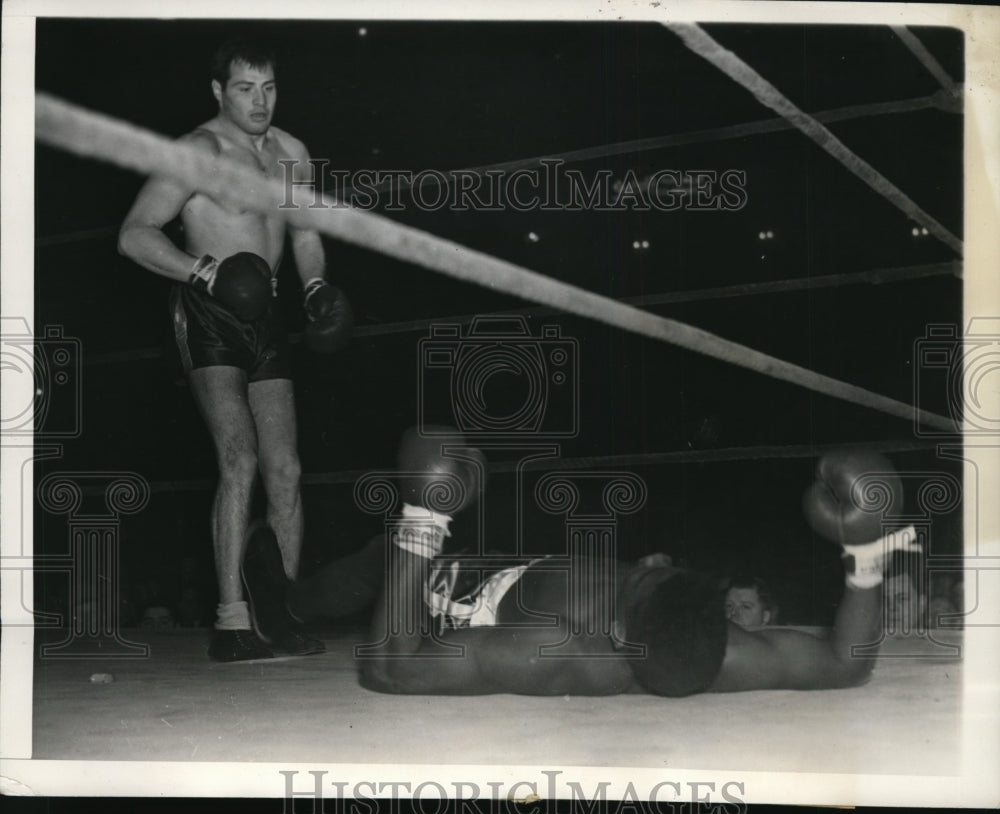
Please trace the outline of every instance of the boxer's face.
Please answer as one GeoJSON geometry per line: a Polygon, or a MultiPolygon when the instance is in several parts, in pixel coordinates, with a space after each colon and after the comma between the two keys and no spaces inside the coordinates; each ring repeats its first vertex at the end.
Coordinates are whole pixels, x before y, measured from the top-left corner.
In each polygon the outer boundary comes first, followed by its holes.
{"type": "Polygon", "coordinates": [[[770,620],[770,613],[763,604],[756,588],[752,587],[732,587],[727,592],[725,602],[726,618],[743,627],[758,627],[766,625],[770,620]]]}
{"type": "Polygon", "coordinates": [[[270,126],[276,102],[277,92],[273,67],[269,66],[262,70],[234,60],[230,66],[230,76],[223,88],[217,80],[212,82],[213,93],[219,104],[220,114],[231,121],[238,127],[249,135],[263,135],[270,126]]]}

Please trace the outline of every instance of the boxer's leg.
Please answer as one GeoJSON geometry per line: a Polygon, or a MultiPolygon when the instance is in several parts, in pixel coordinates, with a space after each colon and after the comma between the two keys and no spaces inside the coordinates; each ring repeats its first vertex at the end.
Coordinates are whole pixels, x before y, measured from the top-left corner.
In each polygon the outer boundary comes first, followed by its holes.
{"type": "Polygon", "coordinates": [[[277,541],[273,532],[265,522],[257,521],[251,525],[243,567],[243,577],[254,618],[258,626],[266,636],[288,625],[289,613],[295,620],[334,619],[349,616],[370,607],[376,598],[384,581],[385,566],[384,535],[376,535],[363,548],[344,557],[334,560],[306,579],[291,584],[285,575],[277,541]]]}
{"type": "Polygon", "coordinates": [[[315,573],[292,586],[288,593],[288,608],[297,617],[303,620],[314,618],[337,618],[349,616],[370,607],[378,596],[385,579],[385,533],[373,537],[359,550],[330,562],[315,573]]]}
{"type": "Polygon", "coordinates": [[[282,377],[249,382],[249,405],[255,422],[259,449],[259,465],[267,497],[267,522],[263,529],[253,529],[243,566],[243,577],[252,605],[257,630],[265,641],[279,649],[297,655],[321,653],[326,649],[322,642],[309,636],[297,621],[287,613],[284,602],[287,585],[296,579],[299,567],[303,530],[303,517],[300,490],[301,469],[296,446],[296,419],[292,381],[282,377]],[[280,571],[276,568],[277,562],[269,558],[269,545],[275,537],[280,551],[280,571]],[[257,572],[267,576],[263,583],[255,578],[257,572]]]}
{"type": "Polygon", "coordinates": [[[190,376],[192,391],[215,445],[219,471],[219,480],[211,514],[211,523],[220,602],[215,634],[210,654],[221,661],[268,657],[272,654],[252,635],[249,615],[244,599],[240,575],[253,488],[257,470],[257,444],[253,418],[248,403],[246,375],[240,368],[226,366],[209,366],[192,370],[190,376]]]}
{"type": "Polygon", "coordinates": [[[255,628],[262,638],[272,646],[295,655],[307,655],[325,652],[325,646],[322,642],[308,635],[298,620],[290,614],[286,605],[286,596],[291,584],[286,575],[277,539],[273,530],[265,521],[257,520],[252,523],[248,531],[245,557],[242,566],[242,575],[249,603],[252,620],[255,628]]]}
{"type": "Polygon", "coordinates": [[[267,521],[275,533],[281,550],[285,574],[291,582],[296,579],[299,567],[303,530],[303,518],[300,489],[301,468],[297,451],[295,406],[292,382],[283,378],[251,382],[248,388],[250,408],[255,422],[259,449],[259,465],[267,497],[267,521]]]}

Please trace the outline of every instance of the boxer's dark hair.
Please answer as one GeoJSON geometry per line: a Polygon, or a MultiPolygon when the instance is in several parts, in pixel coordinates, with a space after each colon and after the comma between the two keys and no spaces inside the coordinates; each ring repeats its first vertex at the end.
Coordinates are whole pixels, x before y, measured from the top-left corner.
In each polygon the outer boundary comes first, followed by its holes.
{"type": "Polygon", "coordinates": [[[276,57],[272,49],[262,43],[246,38],[233,38],[222,43],[213,55],[211,62],[211,77],[225,87],[231,75],[231,66],[233,62],[241,62],[260,71],[270,66],[276,73],[277,69],[276,57]]]}
{"type": "Polygon", "coordinates": [[[724,594],[716,578],[692,572],[680,572],[656,587],[648,598],[630,609],[626,621],[626,636],[629,643],[645,645],[646,655],[629,660],[636,677],[645,689],[654,694],[675,697],[685,696],[706,690],[718,674],[724,657],[727,637],[727,623],[724,610],[724,594]]]}

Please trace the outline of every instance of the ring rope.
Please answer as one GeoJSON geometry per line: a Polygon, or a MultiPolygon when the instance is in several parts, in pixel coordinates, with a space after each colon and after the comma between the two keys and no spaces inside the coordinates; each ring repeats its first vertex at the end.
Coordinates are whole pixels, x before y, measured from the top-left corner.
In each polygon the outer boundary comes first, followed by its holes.
{"type": "Polygon", "coordinates": [[[961,256],[963,251],[962,241],[917,204],[877,170],[852,151],[821,123],[800,109],[775,87],[733,52],[726,49],[696,24],[670,23],[666,24],[692,51],[710,62],[750,92],[759,102],[776,111],[860,179],[961,256]]]}
{"type": "MultiPolygon", "coordinates": [[[[932,439],[902,439],[898,440],[819,444],[767,445],[710,449],[695,449],[648,453],[627,453],[614,455],[594,456],[537,458],[524,462],[498,460],[490,461],[486,469],[490,475],[513,473],[520,471],[569,471],[583,469],[605,468],[613,470],[617,468],[696,463],[727,463],[751,460],[810,458],[817,458],[830,451],[861,449],[886,453],[914,453],[937,448],[938,442],[932,439]]],[[[373,472],[373,467],[369,468],[323,472],[302,473],[301,480],[303,486],[325,486],[356,483],[358,479],[373,472]]],[[[148,490],[153,494],[201,491],[211,491],[218,487],[217,481],[210,479],[151,481],[148,490]]],[[[83,486],[81,492],[85,495],[102,495],[103,487],[83,486]]],[[[482,444],[482,449],[489,450],[489,444],[482,444]]]]}
{"type": "MultiPolygon", "coordinates": [[[[683,290],[621,298],[616,301],[635,306],[654,306],[690,303],[767,294],[807,291],[858,283],[879,284],[920,279],[936,276],[962,277],[962,261],[954,260],[938,263],[899,267],[874,269],[803,278],[796,278],[755,283],[744,283],[703,289],[683,290]]],[[[352,335],[361,337],[385,335],[428,329],[439,323],[466,324],[481,316],[494,317],[524,316],[531,317],[543,317],[561,313],[562,309],[538,306],[483,314],[444,315],[436,317],[375,325],[356,326],[352,335]]]]}
{"type": "Polygon", "coordinates": [[[960,93],[960,88],[918,37],[906,26],[891,26],[892,31],[899,37],[904,44],[949,95],[957,97],[960,93]]]}
{"type": "MultiPolygon", "coordinates": [[[[787,119],[780,117],[762,119],[714,128],[689,131],[609,144],[552,154],[449,171],[443,174],[473,173],[481,176],[488,172],[509,172],[525,169],[540,169],[543,160],[576,163],[620,155],[652,151],[673,147],[743,138],[796,129],[787,119]]],[[[953,100],[939,92],[932,95],[892,101],[855,105],[820,111],[811,115],[818,121],[829,123],[871,116],[896,114],[932,109],[956,112],[953,100]]],[[[429,175],[421,179],[421,186],[435,186],[441,181],[436,175],[429,175]]],[[[386,191],[393,181],[372,186],[377,191],[386,191]]],[[[407,189],[411,184],[405,181],[398,181],[396,189],[407,189]]]]}
{"type": "MultiPolygon", "coordinates": [[[[449,171],[444,174],[472,173],[481,176],[488,172],[510,172],[522,169],[540,169],[544,160],[572,163],[594,160],[599,158],[650,151],[671,147],[741,138],[795,129],[785,118],[776,117],[714,128],[665,135],[598,146],[571,151],[449,171]]],[[[871,116],[896,114],[931,109],[954,113],[962,111],[960,105],[956,107],[955,100],[941,91],[932,95],[893,101],[854,105],[821,111],[812,114],[818,121],[829,123],[871,116]]],[[[99,239],[117,234],[118,227],[108,226],[38,237],[35,241],[36,248],[62,245],[99,239]]],[[[429,174],[421,179],[421,186],[436,186],[439,182],[439,175],[429,174]]],[[[378,192],[389,190],[392,181],[371,187],[378,192]]],[[[400,178],[396,189],[408,189],[412,184],[400,178]]],[[[347,198],[350,190],[346,190],[343,197],[347,198]]]]}
{"type": "MultiPolygon", "coordinates": [[[[962,277],[962,261],[954,260],[938,263],[900,267],[868,269],[863,271],[754,283],[746,283],[711,288],[650,294],[622,298],[618,301],[638,306],[679,304],[767,294],[816,290],[824,288],[863,283],[874,285],[920,279],[936,276],[962,277]]],[[[543,317],[562,313],[561,309],[554,309],[545,305],[486,313],[441,315],[434,317],[376,324],[355,325],[351,336],[358,338],[391,335],[426,330],[441,323],[468,324],[478,317],[508,317],[512,316],[543,317]]],[[[159,346],[87,355],[83,362],[85,366],[104,366],[162,357],[164,353],[159,346]]],[[[289,337],[293,344],[300,340],[301,335],[292,333],[289,337]]]]}
{"type": "Polygon", "coordinates": [[[284,206],[286,190],[280,181],[267,179],[241,164],[213,156],[185,143],[172,143],[160,135],[70,104],[40,92],[36,96],[36,139],[82,156],[101,159],[148,174],[166,175],[214,199],[241,208],[270,213],[280,208],[295,227],[316,230],[351,243],[466,281],[593,319],[628,331],[655,338],[829,395],[949,432],[959,432],[950,419],[801,367],[701,330],[549,277],[370,212],[349,208],[325,197],[316,207],[317,194],[298,187],[292,190],[293,206],[284,206]]]}

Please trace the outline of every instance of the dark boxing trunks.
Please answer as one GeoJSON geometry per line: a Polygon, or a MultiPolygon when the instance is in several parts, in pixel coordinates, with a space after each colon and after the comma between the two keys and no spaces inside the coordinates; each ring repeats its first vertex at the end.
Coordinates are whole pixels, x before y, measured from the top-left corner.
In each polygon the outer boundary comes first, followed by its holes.
{"type": "Polygon", "coordinates": [[[265,314],[254,322],[243,322],[210,295],[204,294],[187,285],[176,285],[171,292],[170,303],[176,341],[186,374],[195,369],[221,365],[241,368],[246,371],[249,382],[291,378],[287,334],[277,312],[277,299],[272,299],[265,314]]]}

